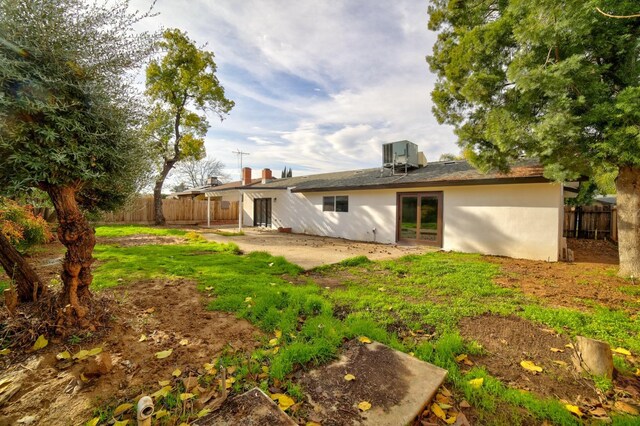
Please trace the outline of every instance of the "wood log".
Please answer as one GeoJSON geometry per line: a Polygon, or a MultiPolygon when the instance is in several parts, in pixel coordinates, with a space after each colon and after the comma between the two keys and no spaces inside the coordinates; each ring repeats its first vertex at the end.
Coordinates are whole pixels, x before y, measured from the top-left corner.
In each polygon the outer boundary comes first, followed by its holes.
{"type": "Polygon", "coordinates": [[[588,372],[589,374],[606,377],[612,380],[613,372],[613,358],[611,348],[607,343],[597,340],[588,338],[581,336],[577,336],[574,346],[574,353],[572,357],[574,364],[579,370],[588,372]]]}

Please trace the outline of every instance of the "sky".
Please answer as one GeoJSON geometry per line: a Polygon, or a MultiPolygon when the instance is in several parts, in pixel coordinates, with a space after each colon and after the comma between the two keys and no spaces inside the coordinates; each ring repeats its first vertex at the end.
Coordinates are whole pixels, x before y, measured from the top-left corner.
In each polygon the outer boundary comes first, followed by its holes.
{"type": "MultiPolygon", "coordinates": [[[[224,162],[232,179],[239,179],[239,161],[233,151],[239,150],[250,154],[243,157],[243,165],[252,168],[257,178],[262,168],[271,168],[277,178],[285,166],[293,169],[293,176],[381,166],[381,147],[383,143],[406,139],[416,143],[429,160],[437,160],[441,153],[459,151],[451,128],[437,123],[431,111],[432,103],[430,96],[435,80],[424,58],[431,52],[436,35],[427,29],[427,1],[413,0],[314,0],[158,0],[155,9],[159,14],[144,23],[147,28],[176,27],[186,31],[190,38],[214,52],[218,68],[217,75],[229,99],[235,100],[235,107],[222,122],[215,116],[208,117],[211,126],[206,137],[206,154],[224,162]]],[[[134,5],[142,10],[148,7],[150,0],[135,0],[134,5]]]]}

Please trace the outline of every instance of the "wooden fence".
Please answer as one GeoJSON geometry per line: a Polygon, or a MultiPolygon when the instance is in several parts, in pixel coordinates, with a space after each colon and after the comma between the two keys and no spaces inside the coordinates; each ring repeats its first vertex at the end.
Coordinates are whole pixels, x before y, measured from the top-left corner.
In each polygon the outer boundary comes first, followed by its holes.
{"type": "MultiPolygon", "coordinates": [[[[163,211],[167,225],[207,224],[207,207],[208,201],[204,200],[180,199],[163,199],[163,211]]],[[[152,198],[139,198],[119,211],[105,214],[100,222],[105,223],[150,224],[154,222],[154,207],[152,198]]],[[[230,224],[237,223],[238,215],[238,202],[216,201],[210,201],[210,220],[212,224],[230,224]]]]}
{"type": "Polygon", "coordinates": [[[571,238],[600,239],[608,239],[617,242],[618,238],[617,223],[617,210],[615,206],[579,206],[575,207],[569,206],[565,206],[564,215],[564,236],[571,238]]]}

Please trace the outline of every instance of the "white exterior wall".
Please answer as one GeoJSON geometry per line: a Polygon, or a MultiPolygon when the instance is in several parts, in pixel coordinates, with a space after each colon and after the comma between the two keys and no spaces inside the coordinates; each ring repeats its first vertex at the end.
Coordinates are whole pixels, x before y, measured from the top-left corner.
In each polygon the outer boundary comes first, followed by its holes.
{"type": "Polygon", "coordinates": [[[253,198],[272,198],[272,227],[291,227],[293,232],[336,237],[354,240],[387,243],[396,243],[396,212],[397,193],[443,191],[443,249],[465,252],[473,252],[539,260],[557,261],[562,235],[563,213],[563,194],[562,185],[558,183],[534,183],[529,184],[476,185],[472,186],[451,186],[436,188],[408,188],[404,190],[393,189],[294,193],[285,190],[257,191],[246,192],[243,205],[245,226],[253,225],[253,198]],[[331,196],[349,195],[349,212],[322,212],[322,196],[331,196]]]}

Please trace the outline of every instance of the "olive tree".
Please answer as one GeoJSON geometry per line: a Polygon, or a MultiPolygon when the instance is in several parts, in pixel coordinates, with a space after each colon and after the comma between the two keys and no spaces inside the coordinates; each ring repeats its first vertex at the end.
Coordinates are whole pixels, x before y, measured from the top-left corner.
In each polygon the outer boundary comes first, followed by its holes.
{"type": "Polygon", "coordinates": [[[10,195],[20,194],[30,188],[39,188],[48,194],[57,213],[58,222],[57,237],[66,248],[61,277],[64,285],[59,297],[60,317],[64,323],[83,324],[91,301],[90,292],[95,234],[85,215],[87,211],[108,210],[120,205],[137,186],[142,172],[147,168],[146,150],[138,131],[142,117],[139,97],[133,82],[133,74],[152,52],[156,34],[135,32],[133,26],[150,13],[130,12],[128,1],[118,0],[89,3],[82,0],[0,0],[0,121],[0,192],[10,195]]]}

